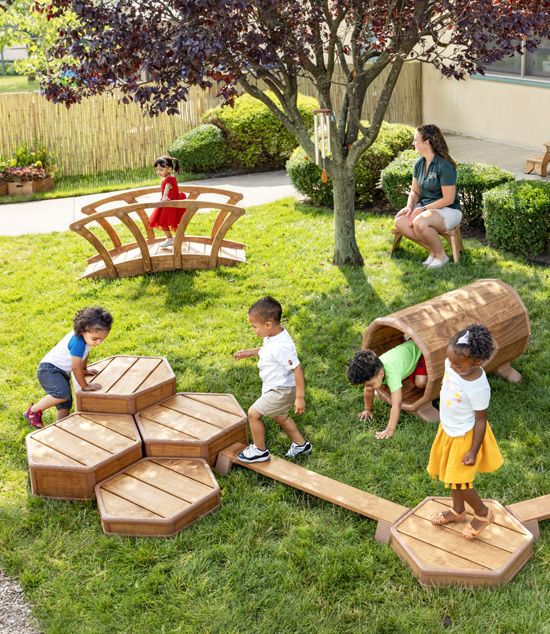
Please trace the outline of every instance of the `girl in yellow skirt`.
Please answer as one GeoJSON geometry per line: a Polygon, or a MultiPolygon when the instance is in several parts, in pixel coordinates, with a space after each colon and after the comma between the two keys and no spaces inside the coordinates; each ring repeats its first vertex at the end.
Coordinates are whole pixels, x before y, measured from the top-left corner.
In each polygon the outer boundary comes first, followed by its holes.
{"type": "Polygon", "coordinates": [[[464,527],[463,536],[472,540],[494,521],[494,513],[483,502],[473,486],[474,478],[478,472],[491,472],[497,470],[504,462],[487,418],[487,411],[490,399],[490,387],[481,364],[493,355],[494,343],[491,334],[485,326],[473,324],[453,337],[448,345],[445,369],[440,395],[440,423],[437,434],[431,449],[427,470],[433,478],[439,478],[452,492],[453,507],[447,511],[437,513],[432,518],[432,524],[441,525],[463,520],[466,516],[465,502],[474,510],[474,518],[464,527]]]}

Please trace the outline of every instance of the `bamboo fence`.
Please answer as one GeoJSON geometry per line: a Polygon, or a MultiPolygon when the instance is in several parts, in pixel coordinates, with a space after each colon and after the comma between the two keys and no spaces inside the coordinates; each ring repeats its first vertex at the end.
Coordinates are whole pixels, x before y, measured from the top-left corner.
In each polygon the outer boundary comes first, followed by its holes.
{"type": "MultiPolygon", "coordinates": [[[[148,117],[137,103],[123,104],[114,96],[104,95],[92,97],[68,109],[63,105],[50,103],[38,93],[18,93],[0,94],[0,155],[10,156],[20,144],[40,140],[56,158],[64,175],[86,174],[151,165],[156,157],[164,153],[174,140],[185,132],[199,125],[203,114],[220,103],[215,87],[205,92],[193,87],[187,100],[180,105],[180,114],[148,117]]],[[[421,65],[415,61],[404,66],[386,113],[386,120],[417,125],[421,124],[421,65]]],[[[383,74],[368,90],[362,117],[369,118],[385,80],[383,74]]],[[[336,112],[341,104],[344,89],[343,78],[337,75],[332,90],[336,112]]],[[[300,93],[316,96],[312,84],[306,80],[300,80],[300,93]]]]}

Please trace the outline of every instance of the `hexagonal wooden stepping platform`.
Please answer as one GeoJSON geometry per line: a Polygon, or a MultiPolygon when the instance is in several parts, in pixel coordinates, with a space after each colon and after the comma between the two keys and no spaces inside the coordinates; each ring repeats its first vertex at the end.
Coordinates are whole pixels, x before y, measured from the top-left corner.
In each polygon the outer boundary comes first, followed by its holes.
{"type": "Polygon", "coordinates": [[[430,498],[423,501],[394,524],[391,529],[391,545],[403,561],[409,565],[413,573],[422,584],[443,586],[450,585],[479,586],[500,585],[512,579],[531,557],[534,539],[532,534],[509,512],[499,503],[493,500],[484,501],[495,513],[496,521],[473,540],[466,540],[462,535],[463,527],[472,517],[470,513],[466,521],[449,523],[444,526],[436,526],[431,523],[432,514],[449,509],[452,503],[450,498],[430,498]]]}
{"type": "Polygon", "coordinates": [[[26,442],[32,492],[36,495],[60,499],[91,499],[94,495],[94,488],[97,483],[140,459],[142,454],[142,443],[133,417],[128,415],[77,412],[60,421],[27,435],[26,442]]]}
{"type": "Polygon", "coordinates": [[[220,489],[206,461],[199,458],[145,458],[112,477],[98,484],[96,488],[96,495],[104,532],[108,534],[116,534],[132,536],[172,536],[202,516],[216,510],[220,504],[220,489]]]}
{"type": "Polygon", "coordinates": [[[89,377],[90,382],[96,382],[102,385],[101,390],[90,392],[84,392],[77,383],[73,380],[75,392],[77,410],[85,411],[132,414],[175,393],[176,389],[176,376],[165,357],[133,356],[117,355],[97,362],[88,367],[99,370],[97,377],[89,377]]]}
{"type": "Polygon", "coordinates": [[[172,397],[138,412],[136,416],[136,422],[144,442],[144,450],[146,456],[203,457],[212,467],[220,451],[236,442],[247,443],[246,414],[232,394],[201,393],[178,393],[172,397]]]}

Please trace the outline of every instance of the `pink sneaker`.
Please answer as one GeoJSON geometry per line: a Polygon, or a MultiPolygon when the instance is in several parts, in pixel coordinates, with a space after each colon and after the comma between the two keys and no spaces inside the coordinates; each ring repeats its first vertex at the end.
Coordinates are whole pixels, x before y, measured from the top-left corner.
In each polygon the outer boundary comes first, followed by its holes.
{"type": "Polygon", "coordinates": [[[43,428],[42,415],[42,411],[34,412],[32,410],[32,403],[23,415],[30,425],[36,428],[43,428]]]}

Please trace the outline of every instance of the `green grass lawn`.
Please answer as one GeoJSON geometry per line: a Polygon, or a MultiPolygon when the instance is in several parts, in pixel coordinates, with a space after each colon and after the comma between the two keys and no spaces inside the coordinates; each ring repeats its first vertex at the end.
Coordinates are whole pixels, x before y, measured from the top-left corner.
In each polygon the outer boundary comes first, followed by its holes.
{"type": "Polygon", "coordinates": [[[6,76],[0,76],[0,93],[23,92],[37,91],[39,88],[39,82],[35,81],[29,81],[26,76],[10,75],[6,76]]]}
{"type": "MultiPolygon", "coordinates": [[[[85,195],[94,193],[107,192],[140,187],[160,186],[159,178],[151,167],[131,168],[125,170],[115,170],[91,175],[61,176],[55,179],[55,187],[54,191],[37,193],[27,196],[0,196],[0,205],[10,203],[24,202],[35,200],[51,199],[85,195]]],[[[179,173],[178,178],[179,182],[208,178],[206,174],[179,173]]]]}
{"type": "MultiPolygon", "coordinates": [[[[550,272],[467,239],[462,263],[431,272],[421,268],[422,251],[407,242],[396,258],[390,259],[390,218],[360,213],[357,224],[358,242],[367,262],[362,269],[332,267],[332,215],[287,200],[251,209],[232,229],[232,237],[247,243],[249,263],[238,268],[161,274],[111,281],[75,281],[91,252],[89,244],[73,233],[0,238],[1,280],[0,382],[3,387],[0,417],[0,566],[21,583],[46,634],[307,633],[463,633],[518,634],[550,632],[550,522],[543,523],[532,560],[510,584],[495,589],[422,588],[390,547],[374,542],[376,523],[238,467],[218,480],[222,490],[222,508],[171,539],[105,537],[95,503],[50,501],[30,495],[24,440],[29,431],[21,412],[42,394],[34,372],[42,356],[70,329],[72,316],[79,307],[101,303],[115,315],[114,330],[91,359],[118,354],[166,355],[176,374],[178,391],[232,392],[246,410],[259,394],[260,384],[254,360],[234,362],[233,351],[259,345],[246,320],[247,306],[268,292],[283,303],[285,323],[295,339],[305,372],[307,412],[297,420],[315,446],[306,464],[312,470],[410,507],[428,496],[446,494],[424,471],[436,426],[405,414],[392,440],[380,443],[373,432],[384,427],[390,409],[377,401],[372,422],[358,422],[357,413],[362,407],[361,390],[346,381],[346,361],[360,346],[362,333],[373,319],[482,278],[498,277],[516,288],[529,310],[533,337],[528,352],[514,363],[525,379],[517,386],[491,376],[492,397],[490,419],[506,461],[498,473],[481,475],[477,484],[482,495],[506,504],[549,493],[550,487],[550,353],[550,272]]],[[[289,440],[270,422],[267,434],[269,447],[276,456],[285,452],[289,440]]]]}

